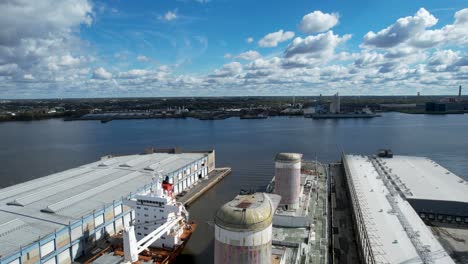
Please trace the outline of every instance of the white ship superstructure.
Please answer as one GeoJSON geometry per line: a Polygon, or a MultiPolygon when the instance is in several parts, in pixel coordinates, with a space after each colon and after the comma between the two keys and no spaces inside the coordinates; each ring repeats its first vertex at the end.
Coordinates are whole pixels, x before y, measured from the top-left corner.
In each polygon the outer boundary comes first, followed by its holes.
{"type": "Polygon", "coordinates": [[[156,190],[151,190],[144,194],[136,195],[131,199],[125,202],[126,205],[135,210],[135,217],[133,225],[135,232],[136,240],[139,241],[147,237],[155,230],[174,222],[178,222],[169,228],[163,228],[161,231],[161,236],[151,244],[151,247],[172,249],[182,244],[181,238],[185,224],[188,219],[188,213],[182,204],[176,202],[172,194],[172,184],[168,184],[167,179],[161,184],[155,183],[156,190]]]}
{"type": "Polygon", "coordinates": [[[135,211],[135,219],[123,231],[123,248],[121,244],[117,243],[95,256],[84,263],[137,263],[142,260],[148,263],[168,264],[173,263],[182,250],[193,231],[194,224],[188,223],[188,213],[183,204],[176,202],[173,196],[173,184],[169,183],[169,177],[166,177],[164,181],[160,185],[159,176],[155,177],[154,187],[147,192],[138,194],[123,203],[135,211]]]}

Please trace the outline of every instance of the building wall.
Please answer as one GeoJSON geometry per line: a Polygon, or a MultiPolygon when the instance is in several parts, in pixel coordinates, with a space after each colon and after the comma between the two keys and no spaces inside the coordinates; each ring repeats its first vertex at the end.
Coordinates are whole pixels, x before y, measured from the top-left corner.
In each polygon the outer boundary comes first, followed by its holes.
{"type": "Polygon", "coordinates": [[[457,225],[461,225],[468,226],[468,203],[459,202],[451,201],[439,201],[435,200],[415,199],[409,198],[408,201],[424,222],[429,223],[434,222],[457,225]]]}
{"type": "Polygon", "coordinates": [[[214,150],[208,154],[207,158],[208,166],[207,164],[208,168],[208,173],[214,170],[215,168],[215,150],[214,150]]]}
{"type": "Polygon", "coordinates": [[[205,157],[189,165],[181,168],[180,169],[168,174],[170,183],[174,184],[174,194],[177,194],[184,190],[185,190],[197,182],[197,181],[207,177],[209,172],[208,163],[208,157],[205,157]]]}
{"type": "MultiPolygon", "coordinates": [[[[134,219],[134,212],[128,207],[123,204],[121,199],[110,204],[103,208],[96,210],[92,213],[84,216],[79,220],[60,230],[45,237],[40,238],[39,241],[23,247],[17,252],[9,256],[1,256],[0,264],[9,263],[27,264],[38,263],[56,263],[65,264],[70,263],[80,257],[85,252],[89,252],[95,245],[97,240],[104,239],[109,236],[118,233],[134,219]]],[[[206,177],[208,173],[208,158],[206,156],[194,162],[173,172],[166,173],[175,184],[173,185],[185,183],[183,189],[186,189],[197,182],[199,175],[206,177]],[[182,175],[180,179],[177,178],[179,174],[182,175]]],[[[132,197],[137,193],[147,191],[152,188],[152,184],[148,184],[128,195],[132,197]]],[[[212,157],[214,160],[214,151],[212,157]]]]}
{"type": "Polygon", "coordinates": [[[123,209],[122,201],[116,201],[107,207],[88,215],[64,228],[54,233],[42,238],[37,242],[24,247],[17,253],[1,259],[0,263],[58,263],[63,264],[70,263],[82,255],[84,251],[93,247],[96,241],[105,237],[116,233],[122,230],[124,225],[128,225],[133,216],[133,212],[123,209]]]}

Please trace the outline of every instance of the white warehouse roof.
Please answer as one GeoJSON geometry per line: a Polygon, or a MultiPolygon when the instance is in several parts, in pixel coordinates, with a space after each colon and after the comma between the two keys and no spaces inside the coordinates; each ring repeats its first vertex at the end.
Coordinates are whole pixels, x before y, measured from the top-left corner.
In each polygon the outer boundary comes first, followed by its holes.
{"type": "Polygon", "coordinates": [[[390,175],[403,192],[406,198],[448,201],[452,201],[468,203],[468,182],[464,180],[430,159],[423,157],[401,156],[395,156],[392,158],[382,158],[381,162],[390,171],[390,175]]]}
{"type": "Polygon", "coordinates": [[[368,157],[355,155],[345,155],[345,163],[349,171],[349,182],[353,187],[356,192],[357,202],[362,213],[363,220],[365,231],[370,241],[370,246],[375,259],[379,263],[426,263],[424,258],[430,258],[436,263],[454,263],[450,257],[430,231],[426,226],[412,207],[407,201],[398,195],[390,196],[391,191],[384,182],[371,162],[368,157]]]}
{"type": "Polygon", "coordinates": [[[153,154],[110,157],[106,159],[9,187],[0,190],[0,257],[19,251],[20,246],[25,246],[66,226],[80,219],[90,213],[103,209],[107,205],[124,197],[144,186],[151,183],[153,174],[161,170],[163,174],[170,173],[190,164],[204,157],[205,153],[185,153],[179,154],[153,153],[153,154]]]}

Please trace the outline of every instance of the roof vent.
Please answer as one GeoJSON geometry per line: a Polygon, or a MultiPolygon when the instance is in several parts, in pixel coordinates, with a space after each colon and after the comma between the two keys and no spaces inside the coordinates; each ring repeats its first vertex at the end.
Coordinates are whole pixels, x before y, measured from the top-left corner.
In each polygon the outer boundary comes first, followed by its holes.
{"type": "Polygon", "coordinates": [[[118,166],[121,167],[129,167],[127,168],[131,167],[131,166],[125,163],[118,166]]]}
{"type": "Polygon", "coordinates": [[[15,199],[16,200],[10,201],[12,202],[7,202],[7,205],[19,206],[24,207],[24,204],[20,203],[19,201],[15,199]]]}
{"type": "Polygon", "coordinates": [[[48,205],[46,208],[40,210],[41,212],[48,213],[55,213],[54,209],[53,211],[48,205]]]}

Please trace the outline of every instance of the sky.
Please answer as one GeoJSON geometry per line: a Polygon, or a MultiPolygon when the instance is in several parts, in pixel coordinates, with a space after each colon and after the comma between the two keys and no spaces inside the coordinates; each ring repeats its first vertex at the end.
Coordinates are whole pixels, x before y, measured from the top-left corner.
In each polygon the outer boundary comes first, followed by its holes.
{"type": "Polygon", "coordinates": [[[375,1],[367,0],[292,0],[143,0],[135,1],[113,0],[0,0],[0,99],[101,97],[240,96],[329,95],[338,92],[343,95],[416,95],[418,91],[423,95],[442,95],[457,94],[459,85],[466,86],[468,78],[468,1],[412,0],[375,1]]]}

